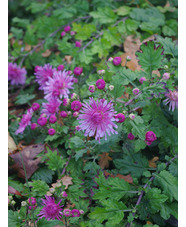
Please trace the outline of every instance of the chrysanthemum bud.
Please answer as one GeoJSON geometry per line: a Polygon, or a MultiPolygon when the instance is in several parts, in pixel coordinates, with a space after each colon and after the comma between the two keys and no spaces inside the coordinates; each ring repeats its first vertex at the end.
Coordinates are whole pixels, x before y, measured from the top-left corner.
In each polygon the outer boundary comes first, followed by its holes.
{"type": "Polygon", "coordinates": [[[84,214],[84,211],[83,210],[79,210],[80,214],[84,214]]]}
{"type": "Polygon", "coordinates": [[[72,29],[71,28],[68,24],[68,26],[64,27],[64,31],[67,32],[68,32],[72,29]]]}
{"type": "Polygon", "coordinates": [[[165,70],[169,68],[168,65],[165,65],[164,68],[165,70]]]}
{"type": "Polygon", "coordinates": [[[89,88],[88,88],[91,93],[94,93],[95,90],[95,86],[94,85],[90,85],[89,88]]]}
{"type": "Polygon", "coordinates": [[[98,79],[96,82],[96,84],[97,88],[103,90],[104,89],[106,84],[104,80],[102,79],[98,79]]]}
{"type": "Polygon", "coordinates": [[[121,57],[115,57],[113,60],[113,64],[116,66],[121,64],[122,60],[121,57]]]}
{"type": "Polygon", "coordinates": [[[105,70],[103,68],[102,70],[98,70],[97,74],[98,73],[100,75],[101,75],[105,74],[105,70]]]}
{"type": "Polygon", "coordinates": [[[79,115],[79,111],[78,113],[77,111],[73,113],[73,117],[77,117],[79,115]]]}
{"type": "Polygon", "coordinates": [[[66,34],[66,32],[64,30],[62,33],[61,31],[61,35],[63,38],[66,34]]]}
{"type": "Polygon", "coordinates": [[[50,192],[53,193],[55,192],[55,188],[50,188],[50,192]]]}
{"type": "Polygon", "coordinates": [[[77,94],[76,93],[72,93],[71,95],[71,99],[76,99],[77,98],[77,94]]]}
{"type": "Polygon", "coordinates": [[[139,93],[139,89],[138,88],[134,88],[132,91],[134,95],[138,95],[139,93]]]}
{"type": "Polygon", "coordinates": [[[127,61],[131,61],[132,58],[129,56],[127,56],[126,59],[127,61]]]}
{"type": "Polygon", "coordinates": [[[21,204],[22,208],[23,207],[27,205],[26,201],[22,201],[21,204]]]}
{"type": "Polygon", "coordinates": [[[135,115],[131,113],[129,116],[130,119],[133,120],[135,119],[135,115]]]}
{"type": "Polygon", "coordinates": [[[79,41],[75,41],[75,47],[81,48],[79,47],[81,47],[81,42],[79,41]]]}
{"type": "Polygon", "coordinates": [[[114,85],[109,85],[109,90],[112,91],[114,89],[114,85]]]}
{"type": "Polygon", "coordinates": [[[170,77],[170,73],[167,73],[167,72],[163,74],[163,78],[164,80],[168,80],[170,77]]]}
{"type": "Polygon", "coordinates": [[[145,77],[141,77],[139,80],[140,83],[143,84],[143,81],[146,81],[146,78],[145,77]]]}
{"type": "Polygon", "coordinates": [[[76,32],[75,31],[71,31],[70,34],[70,35],[74,36],[72,35],[75,35],[76,32]]]}
{"type": "Polygon", "coordinates": [[[113,60],[113,58],[111,57],[107,60],[110,62],[114,61],[113,60]]]}
{"type": "Polygon", "coordinates": [[[63,197],[67,197],[68,196],[66,192],[64,191],[62,192],[61,193],[62,198],[63,197]]]}
{"type": "Polygon", "coordinates": [[[15,205],[16,203],[13,199],[11,202],[12,205],[15,205]]]}
{"type": "Polygon", "coordinates": [[[37,128],[38,125],[36,123],[32,123],[31,126],[31,130],[35,130],[33,129],[37,128]]]}
{"type": "Polygon", "coordinates": [[[56,131],[54,130],[56,129],[51,128],[48,130],[48,134],[52,136],[53,135],[54,135],[56,131]]]}

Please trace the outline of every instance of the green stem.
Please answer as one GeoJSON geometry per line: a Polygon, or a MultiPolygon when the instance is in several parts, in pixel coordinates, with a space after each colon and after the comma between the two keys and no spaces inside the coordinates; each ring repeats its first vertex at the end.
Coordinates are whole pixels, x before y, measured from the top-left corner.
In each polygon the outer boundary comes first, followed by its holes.
{"type": "MultiPolygon", "coordinates": [[[[22,154],[20,151],[20,155],[23,167],[25,176],[26,182],[28,189],[29,193],[29,197],[31,200],[31,195],[29,186],[28,181],[26,170],[23,158],[22,154]]],[[[33,206],[31,201],[32,213],[32,215],[34,227],[35,227],[34,215],[34,211],[33,206]]]]}

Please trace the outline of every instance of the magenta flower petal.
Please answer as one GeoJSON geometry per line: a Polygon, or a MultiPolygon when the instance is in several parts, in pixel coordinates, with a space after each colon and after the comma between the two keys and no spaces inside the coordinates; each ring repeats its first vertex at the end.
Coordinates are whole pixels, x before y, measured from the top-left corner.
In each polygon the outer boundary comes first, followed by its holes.
{"type": "Polygon", "coordinates": [[[90,136],[90,137],[95,135],[95,139],[100,141],[100,138],[105,137],[105,140],[107,140],[107,133],[110,137],[111,134],[117,134],[119,133],[113,129],[119,127],[115,124],[112,122],[116,121],[115,117],[114,117],[116,112],[114,110],[112,102],[107,103],[107,101],[103,99],[98,100],[96,101],[92,98],[90,98],[90,102],[82,104],[83,106],[82,110],[80,110],[80,112],[79,117],[78,117],[80,130],[86,131],[85,132],[84,136],[90,136]]]}
{"type": "Polygon", "coordinates": [[[8,63],[8,79],[12,85],[16,84],[15,85],[21,84],[21,85],[25,84],[27,71],[23,68],[20,68],[19,65],[18,67],[16,63],[8,63]]]}

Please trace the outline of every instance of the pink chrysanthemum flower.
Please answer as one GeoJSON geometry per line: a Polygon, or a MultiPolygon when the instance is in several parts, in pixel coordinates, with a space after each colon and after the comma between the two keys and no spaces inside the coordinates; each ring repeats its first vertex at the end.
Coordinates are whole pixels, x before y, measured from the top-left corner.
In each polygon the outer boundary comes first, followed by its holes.
{"type": "Polygon", "coordinates": [[[74,209],[71,211],[72,217],[79,217],[80,215],[80,211],[78,209],[74,209]]]}
{"type": "Polygon", "coordinates": [[[21,85],[25,84],[27,71],[23,68],[19,67],[16,63],[8,63],[8,79],[12,85],[16,84],[15,85],[21,84],[21,85]]]}
{"type": "Polygon", "coordinates": [[[79,47],[80,49],[81,45],[81,41],[75,41],[75,47],[79,47]]]}
{"type": "Polygon", "coordinates": [[[74,72],[74,73],[76,76],[80,76],[82,74],[83,70],[84,69],[80,67],[75,67],[74,72]]]}
{"type": "Polygon", "coordinates": [[[89,104],[87,103],[83,104],[83,109],[82,107],[81,113],[78,118],[80,125],[79,124],[80,130],[85,130],[85,136],[90,136],[90,137],[95,135],[95,139],[100,141],[100,137],[101,138],[105,136],[105,140],[107,140],[107,133],[110,137],[111,134],[118,134],[118,132],[114,130],[114,126],[115,128],[119,127],[115,124],[114,124],[116,111],[114,111],[113,104],[111,101],[108,104],[106,100],[102,99],[96,101],[92,98],[90,98],[90,100],[89,104]]]}
{"type": "Polygon", "coordinates": [[[31,126],[31,130],[35,130],[36,129],[38,125],[36,123],[32,123],[31,126]]]}
{"type": "Polygon", "coordinates": [[[27,126],[32,124],[31,123],[31,122],[33,111],[31,107],[30,109],[28,109],[26,114],[23,114],[23,116],[19,124],[19,128],[17,129],[15,133],[16,135],[20,133],[22,134],[27,126]]]}
{"type": "Polygon", "coordinates": [[[67,71],[63,70],[65,71],[55,71],[53,75],[53,78],[49,78],[49,79],[46,83],[45,87],[43,88],[45,95],[45,99],[49,100],[52,98],[60,98],[65,97],[63,98],[68,98],[68,94],[70,93],[69,89],[73,89],[72,84],[73,86],[72,78],[73,80],[73,76],[69,76],[67,72],[67,71]]]}
{"type": "Polygon", "coordinates": [[[75,111],[79,111],[81,109],[82,105],[80,101],[76,100],[72,102],[71,105],[71,109],[75,111]]]}
{"type": "Polygon", "coordinates": [[[115,117],[118,123],[121,123],[125,121],[125,115],[121,113],[118,113],[115,117]]]}
{"type": "Polygon", "coordinates": [[[139,80],[139,81],[142,85],[144,80],[145,81],[148,80],[144,77],[141,77],[139,80]]]}
{"type": "Polygon", "coordinates": [[[89,88],[88,88],[91,93],[94,93],[95,90],[95,86],[94,85],[90,85],[89,88]]]}
{"type": "Polygon", "coordinates": [[[44,206],[40,212],[37,216],[40,216],[39,219],[44,218],[48,220],[48,221],[51,220],[55,220],[57,218],[59,220],[60,220],[63,214],[62,213],[62,209],[63,205],[60,206],[60,204],[62,200],[59,201],[57,205],[55,202],[55,199],[53,197],[47,196],[45,194],[45,198],[47,199],[41,199],[43,203],[42,205],[44,206]]]}
{"type": "Polygon", "coordinates": [[[104,89],[106,84],[104,80],[102,79],[98,79],[96,82],[96,84],[97,88],[102,90],[103,89],[104,89]]]}
{"type": "Polygon", "coordinates": [[[36,83],[37,81],[40,86],[39,89],[41,90],[45,87],[46,83],[48,80],[48,79],[53,77],[54,70],[55,71],[57,70],[53,69],[51,65],[50,64],[46,64],[42,67],[38,67],[36,72],[34,74],[36,77],[36,83]]]}
{"type": "Polygon", "coordinates": [[[69,32],[71,29],[72,28],[68,25],[64,27],[64,31],[67,32],[69,32]]]}
{"type": "Polygon", "coordinates": [[[128,139],[130,140],[134,140],[135,138],[135,136],[130,132],[128,135],[128,139]]]}
{"type": "Polygon", "coordinates": [[[138,95],[139,93],[139,89],[138,88],[134,88],[132,91],[134,95],[138,95]]]}
{"type": "Polygon", "coordinates": [[[166,94],[164,95],[168,98],[163,101],[165,104],[165,105],[169,104],[169,111],[172,109],[173,112],[175,109],[175,107],[178,108],[178,91],[176,90],[173,91],[169,90],[170,91],[166,94]]]}
{"type": "Polygon", "coordinates": [[[48,117],[58,112],[59,110],[59,108],[62,102],[59,100],[52,98],[48,103],[44,103],[42,104],[43,108],[42,113],[45,113],[47,117],[48,117]]]}
{"type": "Polygon", "coordinates": [[[69,209],[65,209],[64,208],[63,213],[66,217],[69,217],[71,214],[71,210],[69,209]]]}
{"type": "Polygon", "coordinates": [[[120,65],[122,61],[121,57],[115,57],[113,60],[113,64],[117,66],[118,65],[120,65]]]}
{"type": "Polygon", "coordinates": [[[145,136],[145,140],[146,144],[150,146],[154,140],[155,141],[157,139],[156,134],[152,131],[148,131],[145,136]]]}

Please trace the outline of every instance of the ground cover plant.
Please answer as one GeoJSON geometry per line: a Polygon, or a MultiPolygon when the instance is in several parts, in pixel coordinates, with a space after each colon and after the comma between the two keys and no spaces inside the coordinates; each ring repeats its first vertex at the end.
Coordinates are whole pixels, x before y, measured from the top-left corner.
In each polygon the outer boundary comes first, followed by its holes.
{"type": "Polygon", "coordinates": [[[178,226],[178,117],[178,4],[176,0],[163,1],[157,0],[148,1],[144,0],[109,1],[97,0],[60,0],[47,1],[9,0],[9,22],[8,49],[9,53],[8,74],[9,88],[8,143],[8,165],[9,169],[8,188],[8,218],[10,227],[30,226],[45,227],[62,226],[77,227],[139,227],[178,226]]]}

